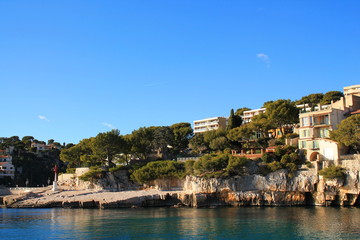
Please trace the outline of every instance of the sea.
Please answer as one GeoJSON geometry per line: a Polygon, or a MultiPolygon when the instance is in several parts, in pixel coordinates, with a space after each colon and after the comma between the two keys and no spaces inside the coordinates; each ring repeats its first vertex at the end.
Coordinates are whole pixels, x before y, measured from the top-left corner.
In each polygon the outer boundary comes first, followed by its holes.
{"type": "Polygon", "coordinates": [[[249,239],[253,240],[262,239],[270,240],[291,239],[332,239],[336,240],[345,239],[360,239],[360,208],[308,207],[242,207],[240,208],[218,208],[212,209],[206,208],[202,209],[190,208],[149,208],[127,209],[15,209],[0,208],[0,239],[116,239],[249,239]]]}

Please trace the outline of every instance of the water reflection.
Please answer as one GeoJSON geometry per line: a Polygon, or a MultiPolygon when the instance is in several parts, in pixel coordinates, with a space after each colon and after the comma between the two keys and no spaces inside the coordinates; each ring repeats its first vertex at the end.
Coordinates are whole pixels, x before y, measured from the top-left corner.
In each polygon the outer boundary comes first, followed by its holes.
{"type": "Polygon", "coordinates": [[[303,208],[298,207],[290,208],[247,208],[194,209],[188,208],[175,209],[157,208],[140,209],[94,210],[78,209],[1,209],[0,230],[3,239],[24,239],[30,233],[33,239],[131,239],[137,238],[158,239],[358,239],[360,232],[358,228],[360,224],[360,209],[354,208],[327,208],[323,207],[303,208]]]}

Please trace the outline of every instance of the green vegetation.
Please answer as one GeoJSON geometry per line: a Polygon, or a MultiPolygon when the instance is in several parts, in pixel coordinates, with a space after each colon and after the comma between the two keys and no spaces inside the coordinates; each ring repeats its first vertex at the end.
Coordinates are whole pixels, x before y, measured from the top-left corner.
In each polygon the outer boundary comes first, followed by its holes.
{"type": "Polygon", "coordinates": [[[233,109],[231,109],[230,115],[228,119],[227,131],[228,130],[230,130],[236,127],[239,127],[242,123],[242,118],[240,116],[235,114],[233,109]]]}
{"type": "Polygon", "coordinates": [[[95,180],[103,178],[106,172],[106,171],[100,168],[96,167],[91,167],[89,172],[88,170],[88,172],[84,174],[79,177],[80,180],[94,182],[95,180]]]}
{"type": "Polygon", "coordinates": [[[345,177],[345,169],[342,168],[338,166],[331,166],[326,168],[325,168],[319,171],[319,175],[323,176],[326,179],[340,179],[345,177]]]}
{"type": "Polygon", "coordinates": [[[330,132],[330,137],[334,140],[339,142],[351,148],[358,153],[359,153],[360,149],[360,115],[354,115],[352,116],[347,118],[340,123],[337,130],[330,132]]]}
{"type": "Polygon", "coordinates": [[[297,148],[293,146],[277,146],[274,153],[265,153],[263,154],[262,159],[263,165],[260,167],[259,172],[260,174],[265,175],[271,172],[274,172],[281,169],[286,169],[288,172],[288,177],[293,178],[294,174],[298,169],[298,165],[303,164],[304,160],[302,156],[301,156],[296,152],[297,148]]]}
{"type": "Polygon", "coordinates": [[[62,145],[52,139],[46,149],[41,151],[35,147],[30,146],[33,143],[46,145],[45,141],[36,140],[33,136],[25,136],[21,139],[17,136],[13,136],[8,138],[0,138],[0,150],[11,149],[12,162],[15,168],[15,179],[7,178],[0,178],[0,184],[25,186],[27,181],[29,186],[40,186],[47,185],[49,180],[52,181],[54,177],[53,169],[56,163],[59,166],[60,170],[65,172],[66,167],[64,163],[58,159],[60,151],[58,148],[64,148],[64,144],[62,145]]]}
{"type": "Polygon", "coordinates": [[[132,173],[131,178],[139,183],[143,184],[156,179],[180,178],[182,178],[185,176],[185,164],[183,163],[170,160],[166,160],[168,161],[159,161],[151,162],[144,166],[136,170],[132,173]]]}
{"type": "Polygon", "coordinates": [[[337,101],[342,97],[344,96],[342,92],[338,91],[330,91],[326,93],[325,94],[321,93],[310,94],[301,98],[300,100],[296,101],[296,104],[309,104],[309,107],[313,108],[316,105],[321,104],[323,105],[332,103],[330,102],[333,101],[337,101]]]}

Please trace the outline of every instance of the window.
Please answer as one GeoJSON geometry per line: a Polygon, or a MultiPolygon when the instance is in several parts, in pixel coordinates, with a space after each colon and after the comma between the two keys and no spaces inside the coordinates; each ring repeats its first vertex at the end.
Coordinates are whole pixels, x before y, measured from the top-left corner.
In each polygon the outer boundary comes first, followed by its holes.
{"type": "Polygon", "coordinates": [[[301,138],[305,138],[310,136],[310,134],[309,130],[304,130],[300,131],[300,136],[301,138]]]}
{"type": "Polygon", "coordinates": [[[329,136],[329,130],[327,128],[324,128],[320,129],[320,137],[323,138],[328,138],[329,136]]]}
{"type": "Polygon", "coordinates": [[[300,148],[304,149],[305,147],[306,149],[306,141],[300,141],[300,148]]]}
{"type": "Polygon", "coordinates": [[[314,149],[318,149],[319,147],[319,142],[317,141],[313,141],[312,144],[312,148],[314,149]]]}
{"type": "Polygon", "coordinates": [[[303,117],[302,120],[302,126],[309,126],[309,121],[308,117],[303,117]]]}

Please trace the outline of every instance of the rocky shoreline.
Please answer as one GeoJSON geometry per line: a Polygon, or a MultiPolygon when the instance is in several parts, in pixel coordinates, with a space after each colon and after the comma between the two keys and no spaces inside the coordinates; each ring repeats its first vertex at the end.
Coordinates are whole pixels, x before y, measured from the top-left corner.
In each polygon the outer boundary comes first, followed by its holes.
{"type": "Polygon", "coordinates": [[[106,177],[93,184],[83,183],[74,177],[60,185],[60,191],[53,192],[50,187],[34,189],[30,191],[17,193],[6,191],[0,197],[0,203],[9,208],[104,208],[172,207],[207,207],[230,206],[238,207],[243,206],[360,206],[360,187],[359,183],[360,175],[360,161],[344,161],[342,165],[346,170],[345,178],[339,179],[327,180],[318,175],[316,169],[306,169],[298,171],[294,177],[289,178],[285,169],[264,176],[252,174],[223,179],[219,178],[212,178],[208,179],[194,176],[188,176],[184,179],[158,179],[149,184],[145,190],[133,190],[135,186],[122,174],[120,178],[118,173],[106,177]]]}
{"type": "Polygon", "coordinates": [[[219,193],[191,193],[183,191],[162,191],[153,189],[147,190],[116,192],[67,191],[53,192],[49,189],[44,189],[23,194],[15,195],[10,195],[3,197],[3,203],[5,207],[10,208],[99,208],[103,209],[116,208],[162,207],[208,207],[231,206],[297,206],[306,205],[306,198],[305,194],[294,192],[253,192],[235,193],[227,191],[223,191],[219,193]]]}

